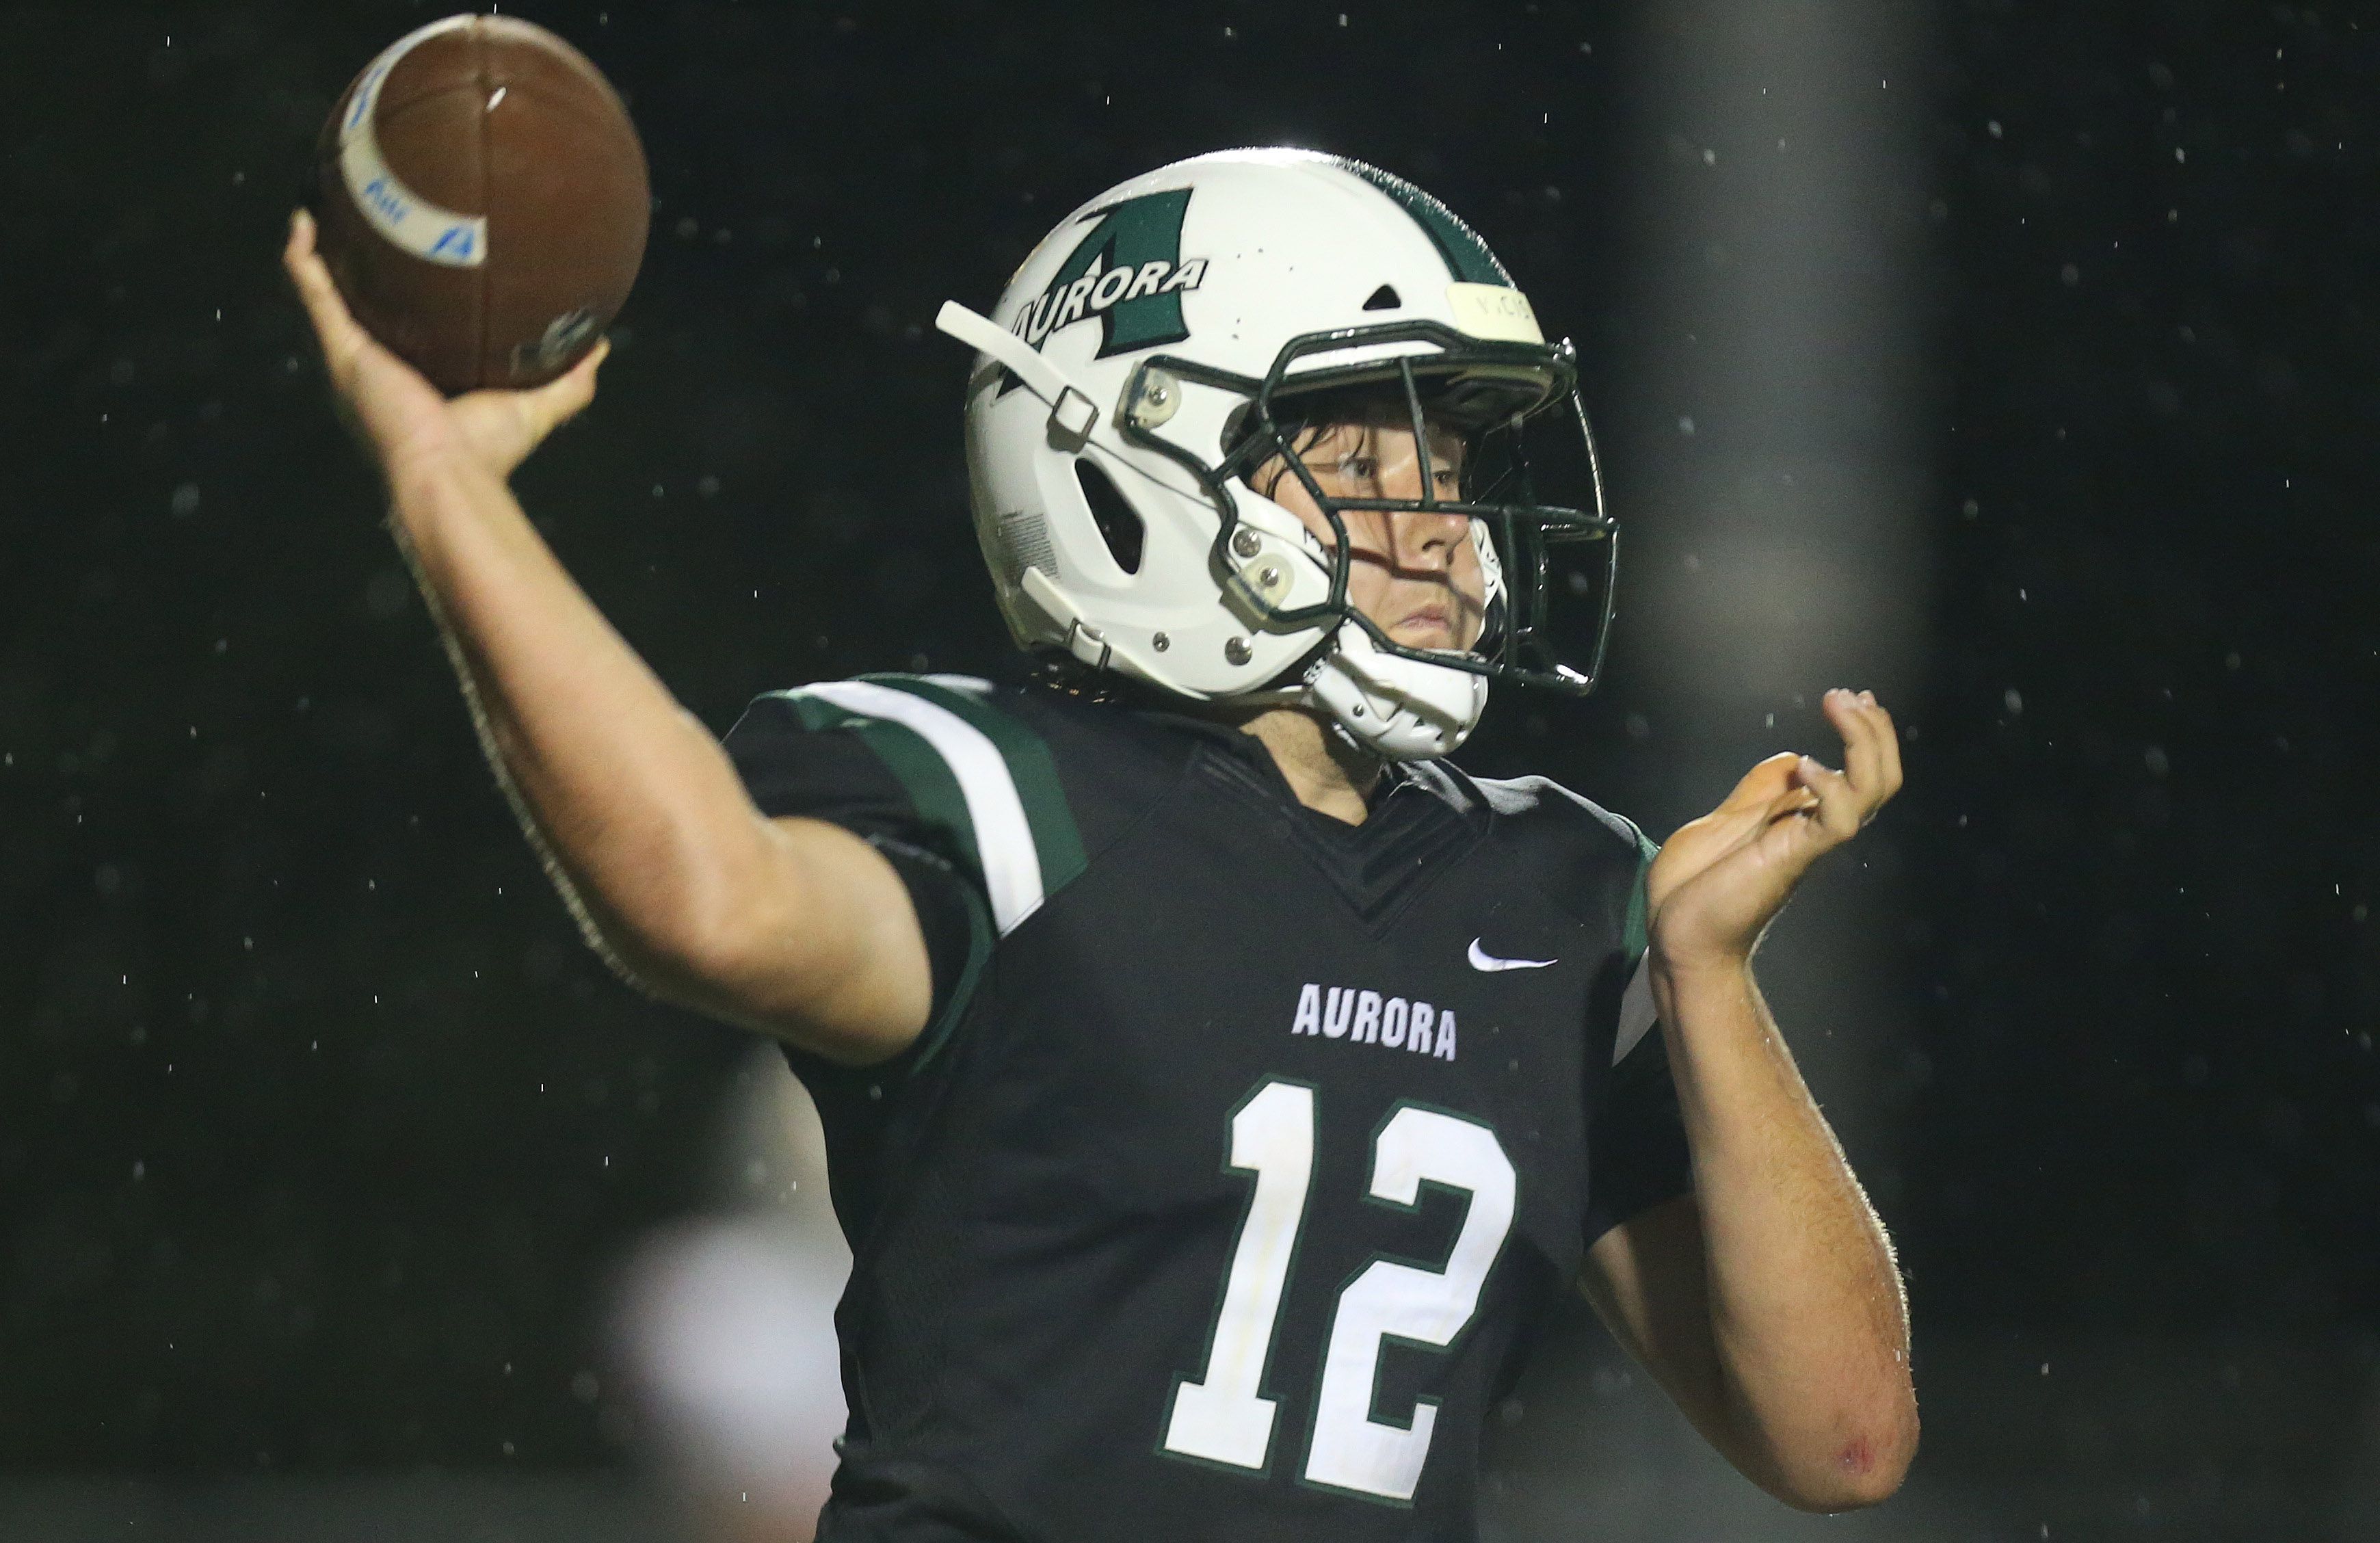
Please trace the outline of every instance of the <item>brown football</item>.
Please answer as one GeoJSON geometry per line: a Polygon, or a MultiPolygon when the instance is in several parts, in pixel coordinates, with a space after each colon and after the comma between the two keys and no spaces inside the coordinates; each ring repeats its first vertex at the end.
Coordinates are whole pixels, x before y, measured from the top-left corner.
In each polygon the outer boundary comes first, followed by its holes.
{"type": "Polygon", "coordinates": [[[650,219],[650,180],[642,146],[620,98],[596,67],[565,41],[533,24],[497,16],[456,15],[419,29],[387,48],[343,92],[320,138],[316,176],[320,252],[358,322],[445,392],[540,384],[567,370],[599,339],[625,300],[643,258],[650,219]]]}

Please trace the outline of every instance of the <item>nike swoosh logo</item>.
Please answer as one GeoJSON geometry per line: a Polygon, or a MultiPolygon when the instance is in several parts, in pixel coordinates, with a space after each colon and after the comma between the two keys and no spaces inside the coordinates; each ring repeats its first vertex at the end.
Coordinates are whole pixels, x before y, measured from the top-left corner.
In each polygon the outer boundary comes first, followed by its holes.
{"type": "Polygon", "coordinates": [[[1549,959],[1537,960],[1497,957],[1485,953],[1477,937],[1469,944],[1468,958],[1473,968],[1484,972],[1497,972],[1519,969],[1530,969],[1547,967],[1556,964],[1559,960],[1549,959]]]}

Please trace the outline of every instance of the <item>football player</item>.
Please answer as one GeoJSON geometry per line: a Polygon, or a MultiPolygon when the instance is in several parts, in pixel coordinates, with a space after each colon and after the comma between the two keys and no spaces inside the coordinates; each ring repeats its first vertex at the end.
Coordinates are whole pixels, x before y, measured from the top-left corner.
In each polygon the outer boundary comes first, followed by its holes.
{"type": "Polygon", "coordinates": [[[965,406],[976,523],[1002,612],[1042,681],[1006,689],[963,676],[874,675],[763,695],[721,743],[680,708],[574,584],[505,488],[514,467],[593,395],[601,353],[547,388],[443,400],[348,318],[298,218],[286,256],[343,401],[392,487],[394,528],[442,627],[495,769],[594,946],[646,990],[776,1037],[822,1107],[834,1201],[856,1259],[838,1316],[851,1419],[821,1536],[836,1539],[1469,1537],[1483,1422],[1557,1292],[1579,1288],[1718,1451],[1775,1496],[1815,1511],[1872,1504],[1898,1487],[1917,1442],[1904,1300],[1888,1243],[1762,1002],[1750,966],[1758,938],[1815,857],[1852,838],[1900,782],[1894,725],[1868,693],[1827,695],[1845,766],[1776,756],[1658,851],[1630,822],[1544,779],[1474,779],[1450,764],[1496,682],[1578,694],[1599,669],[1616,533],[1601,504],[1571,348],[1544,341],[1527,300],[1480,239],[1428,194],[1359,162],[1263,150],[1196,157],[1115,187],[1065,220],[1028,259],[988,317],[946,305],[939,326],[978,351],[965,406]],[[1584,666],[1560,659],[1549,616],[1585,605],[1584,666]]]}

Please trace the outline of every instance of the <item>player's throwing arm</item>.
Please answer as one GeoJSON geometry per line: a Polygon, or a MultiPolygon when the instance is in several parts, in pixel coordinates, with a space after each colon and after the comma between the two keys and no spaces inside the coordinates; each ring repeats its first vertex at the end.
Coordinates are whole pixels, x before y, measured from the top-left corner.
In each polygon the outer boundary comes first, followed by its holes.
{"type": "Polygon", "coordinates": [[[685,711],[585,596],[531,526],[506,485],[509,475],[554,429],[589,407],[606,350],[600,346],[561,378],[529,390],[477,390],[449,400],[356,322],[315,248],[315,223],[303,212],[294,216],[284,261],[318,336],[334,397],[390,487],[393,529],[441,626],[491,760],[589,936],[616,966],[649,990],[853,1063],[884,1059],[912,1039],[926,1021],[931,990],[923,942],[899,875],[857,836],[820,820],[762,818],[715,739],[685,711]]]}

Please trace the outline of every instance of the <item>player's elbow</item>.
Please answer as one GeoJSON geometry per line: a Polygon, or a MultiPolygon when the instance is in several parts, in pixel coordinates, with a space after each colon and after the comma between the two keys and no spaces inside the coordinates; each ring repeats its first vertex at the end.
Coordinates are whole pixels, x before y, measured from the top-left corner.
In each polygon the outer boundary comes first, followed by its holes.
{"type": "Polygon", "coordinates": [[[693,966],[692,929],[677,921],[656,887],[628,887],[602,882],[601,876],[576,871],[550,848],[545,851],[547,876],[587,944],[619,979],[649,995],[673,1001],[682,996],[693,966]]]}
{"type": "Polygon", "coordinates": [[[835,1029],[837,1003],[851,992],[853,946],[849,929],[783,875],[763,873],[738,881],[734,874],[711,874],[640,930],[634,953],[633,978],[643,990],[665,1002],[788,1040],[839,1063],[864,1063],[882,1055],[865,1037],[847,1046],[835,1029]]]}
{"type": "Polygon", "coordinates": [[[757,843],[693,844],[641,891],[631,922],[608,951],[634,984],[662,1001],[779,1039],[841,1065],[868,1065],[883,1061],[914,1039],[932,1004],[931,973],[921,941],[912,944],[914,968],[884,970],[883,918],[896,906],[907,915],[899,878],[871,849],[832,826],[789,832],[765,825],[757,843]],[[856,879],[835,864],[861,854],[856,879]],[[879,893],[866,889],[871,878],[887,886],[879,893]]]}
{"type": "Polygon", "coordinates": [[[653,841],[639,860],[621,866],[629,881],[612,883],[589,931],[600,934],[596,946],[622,975],[645,992],[678,1005],[703,1007],[735,995],[757,971],[770,936],[784,931],[757,864],[722,851],[708,832],[690,831],[653,841]]]}
{"type": "Polygon", "coordinates": [[[651,907],[637,927],[630,953],[637,982],[650,993],[680,1005],[701,1008],[742,999],[774,961],[781,968],[786,926],[759,892],[747,893],[715,879],[711,882],[688,884],[670,905],[651,907]]]}
{"type": "Polygon", "coordinates": [[[1790,1506],[1807,1513],[1832,1513],[1868,1508],[1889,1499],[1903,1484],[1917,1450],[1920,1429],[1912,1398],[1900,1408],[1854,1424],[1769,1486],[1771,1492],[1790,1506]]]}

